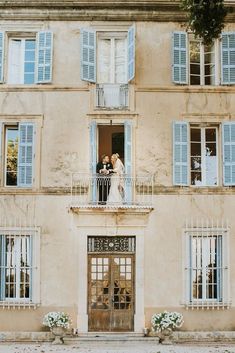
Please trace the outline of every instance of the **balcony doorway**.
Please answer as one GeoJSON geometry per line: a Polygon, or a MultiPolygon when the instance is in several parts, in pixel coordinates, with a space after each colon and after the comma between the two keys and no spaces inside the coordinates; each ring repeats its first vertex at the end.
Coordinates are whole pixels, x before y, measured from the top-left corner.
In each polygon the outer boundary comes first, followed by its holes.
{"type": "Polygon", "coordinates": [[[98,125],[98,158],[100,162],[101,160],[101,156],[105,154],[111,157],[112,154],[117,153],[118,153],[124,165],[125,165],[125,161],[124,152],[125,149],[124,144],[125,139],[124,136],[124,125],[98,125]]]}

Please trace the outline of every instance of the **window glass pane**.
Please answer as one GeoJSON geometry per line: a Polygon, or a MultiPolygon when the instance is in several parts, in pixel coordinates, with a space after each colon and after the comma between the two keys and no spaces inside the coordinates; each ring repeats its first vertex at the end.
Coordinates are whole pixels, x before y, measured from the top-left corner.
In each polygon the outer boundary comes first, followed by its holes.
{"type": "Polygon", "coordinates": [[[214,44],[210,45],[205,45],[203,46],[204,50],[204,65],[205,83],[207,85],[214,85],[215,83],[215,57],[214,44]]]}
{"type": "Polygon", "coordinates": [[[217,174],[218,165],[217,154],[217,140],[216,128],[206,128],[205,131],[205,158],[206,178],[206,185],[217,185],[218,181],[217,174]]]}
{"type": "Polygon", "coordinates": [[[27,84],[32,84],[34,83],[35,67],[35,40],[31,39],[33,40],[25,40],[25,44],[24,63],[24,83],[27,84]]]}
{"type": "Polygon", "coordinates": [[[201,146],[201,129],[197,128],[192,128],[190,129],[191,143],[191,185],[201,185],[202,181],[202,170],[201,172],[202,167],[201,146]]]}
{"type": "Polygon", "coordinates": [[[200,42],[198,41],[190,41],[190,84],[193,85],[200,85],[200,42]]]}
{"type": "Polygon", "coordinates": [[[5,254],[5,298],[18,299],[30,299],[31,268],[31,258],[30,235],[8,235],[4,237],[6,241],[5,254]]]}
{"type": "Polygon", "coordinates": [[[98,42],[98,79],[99,83],[111,83],[111,40],[109,39],[99,39],[98,42]]]}
{"type": "Polygon", "coordinates": [[[126,61],[126,39],[124,38],[120,39],[116,39],[115,42],[115,83],[126,83],[127,81],[126,76],[126,66],[127,68],[126,61]]]}
{"type": "Polygon", "coordinates": [[[22,41],[19,39],[12,39],[9,41],[8,62],[8,83],[13,84],[19,84],[23,82],[21,82],[22,68],[21,56],[22,46],[22,41]]]}
{"type": "Polygon", "coordinates": [[[220,258],[222,255],[222,245],[221,236],[213,235],[206,236],[199,236],[191,237],[191,273],[192,299],[201,299],[205,300],[212,299],[219,299],[219,293],[221,290],[222,281],[221,280],[221,268],[222,259],[220,258]]]}
{"type": "Polygon", "coordinates": [[[14,127],[10,128],[10,127],[6,129],[6,185],[9,186],[17,186],[17,177],[18,157],[18,137],[19,139],[18,133],[18,129],[14,127]]]}

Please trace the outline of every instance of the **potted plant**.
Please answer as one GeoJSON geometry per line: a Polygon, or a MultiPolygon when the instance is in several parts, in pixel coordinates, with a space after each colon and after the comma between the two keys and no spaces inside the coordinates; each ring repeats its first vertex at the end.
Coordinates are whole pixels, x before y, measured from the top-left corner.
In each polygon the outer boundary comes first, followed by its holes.
{"type": "Polygon", "coordinates": [[[158,314],[154,314],[151,319],[152,329],[154,332],[158,332],[160,335],[161,342],[164,344],[171,344],[171,340],[172,332],[175,328],[180,328],[183,324],[183,315],[177,312],[171,312],[165,311],[163,312],[158,314]]]}
{"type": "Polygon", "coordinates": [[[43,321],[43,325],[49,327],[52,333],[55,337],[55,338],[52,344],[63,344],[64,342],[63,338],[65,335],[67,329],[69,329],[71,322],[69,315],[63,312],[48,312],[44,317],[43,321]]]}

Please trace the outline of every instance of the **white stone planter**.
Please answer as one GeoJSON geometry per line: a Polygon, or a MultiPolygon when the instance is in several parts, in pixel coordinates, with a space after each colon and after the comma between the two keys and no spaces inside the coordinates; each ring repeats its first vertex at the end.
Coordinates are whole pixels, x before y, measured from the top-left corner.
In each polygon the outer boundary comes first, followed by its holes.
{"type": "Polygon", "coordinates": [[[165,345],[171,345],[172,343],[172,329],[170,328],[166,328],[168,329],[163,329],[165,330],[161,331],[161,343],[165,345]]]}
{"type": "Polygon", "coordinates": [[[64,344],[64,342],[63,337],[64,337],[66,333],[66,329],[62,327],[59,327],[55,326],[50,329],[55,338],[54,337],[54,341],[51,343],[54,345],[60,344],[64,344]]]}

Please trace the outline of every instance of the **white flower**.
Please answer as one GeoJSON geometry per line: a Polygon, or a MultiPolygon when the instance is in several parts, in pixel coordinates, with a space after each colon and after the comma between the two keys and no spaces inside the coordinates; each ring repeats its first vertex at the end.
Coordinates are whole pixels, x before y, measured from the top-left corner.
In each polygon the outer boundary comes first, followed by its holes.
{"type": "Polygon", "coordinates": [[[43,321],[43,325],[49,327],[49,328],[57,326],[58,327],[62,327],[68,329],[70,325],[71,321],[69,315],[63,312],[48,312],[44,317],[43,321]]]}
{"type": "Polygon", "coordinates": [[[177,312],[169,312],[165,311],[163,312],[158,314],[154,314],[151,319],[152,329],[157,332],[161,332],[163,330],[168,328],[172,329],[174,328],[178,328],[182,326],[184,321],[183,320],[183,315],[177,312]]]}

